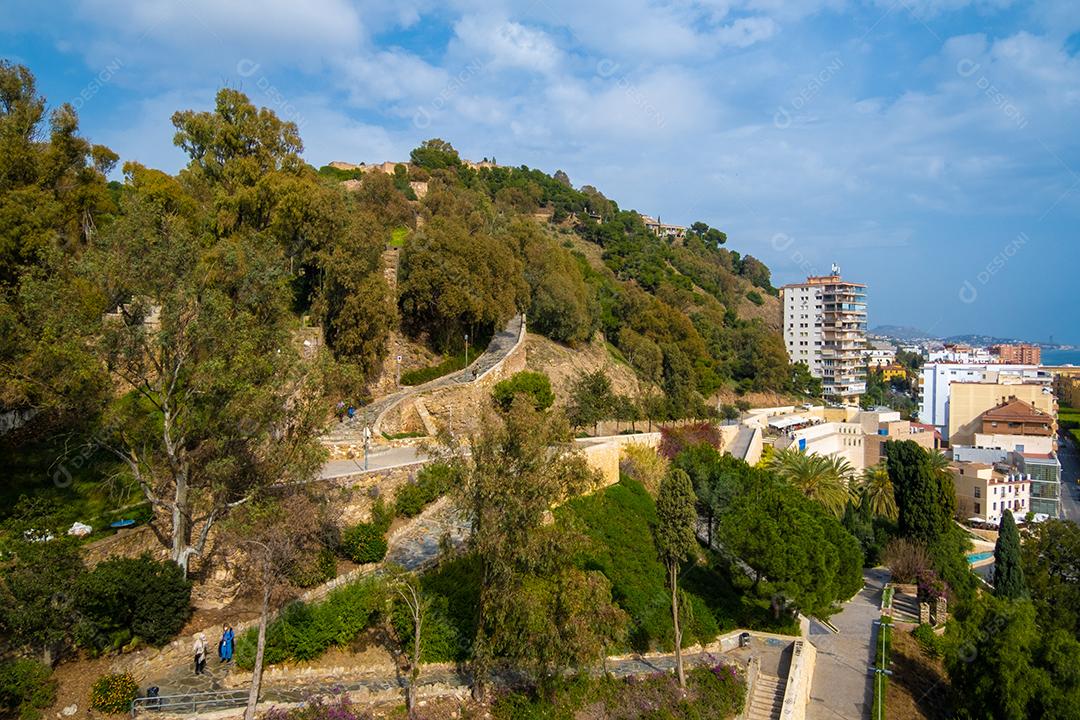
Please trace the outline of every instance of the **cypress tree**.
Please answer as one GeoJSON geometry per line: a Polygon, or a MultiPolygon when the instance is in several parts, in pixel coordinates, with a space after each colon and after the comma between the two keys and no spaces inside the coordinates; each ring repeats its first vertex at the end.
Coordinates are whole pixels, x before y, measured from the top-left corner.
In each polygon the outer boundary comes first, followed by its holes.
{"type": "Polygon", "coordinates": [[[1021,563],[1019,534],[1011,511],[1007,510],[1003,512],[994,553],[995,564],[994,569],[994,593],[997,597],[1015,599],[1026,597],[1027,593],[1021,563]]]}

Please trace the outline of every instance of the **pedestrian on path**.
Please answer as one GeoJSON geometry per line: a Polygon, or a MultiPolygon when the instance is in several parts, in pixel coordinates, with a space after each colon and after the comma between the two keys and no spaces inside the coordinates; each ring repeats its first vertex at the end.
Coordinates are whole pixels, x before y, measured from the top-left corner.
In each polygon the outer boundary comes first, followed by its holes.
{"type": "Polygon", "coordinates": [[[235,633],[231,627],[227,624],[223,626],[223,632],[221,640],[219,642],[219,655],[221,663],[232,662],[235,646],[235,633]]]}
{"type": "Polygon", "coordinates": [[[196,637],[194,644],[194,667],[196,675],[203,674],[206,661],[206,653],[207,645],[205,633],[199,633],[196,637]]]}

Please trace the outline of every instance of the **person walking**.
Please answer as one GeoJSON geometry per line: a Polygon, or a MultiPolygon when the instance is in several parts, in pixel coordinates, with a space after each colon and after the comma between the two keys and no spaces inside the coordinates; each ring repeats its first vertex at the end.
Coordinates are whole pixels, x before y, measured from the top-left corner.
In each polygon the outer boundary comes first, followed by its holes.
{"type": "Polygon", "coordinates": [[[206,652],[207,646],[206,641],[206,637],[204,633],[199,633],[196,637],[194,644],[194,667],[196,675],[203,674],[206,661],[206,652]]]}
{"type": "Polygon", "coordinates": [[[235,647],[235,634],[230,625],[223,625],[223,632],[221,640],[219,642],[219,655],[221,663],[231,662],[233,658],[235,647]]]}

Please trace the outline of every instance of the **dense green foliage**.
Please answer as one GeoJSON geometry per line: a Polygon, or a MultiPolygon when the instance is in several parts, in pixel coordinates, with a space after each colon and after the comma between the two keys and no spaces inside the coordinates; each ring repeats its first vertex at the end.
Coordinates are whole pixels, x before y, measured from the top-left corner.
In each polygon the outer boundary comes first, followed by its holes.
{"type": "MultiPolygon", "coordinates": [[[[556,513],[559,522],[573,528],[580,528],[590,540],[580,557],[584,567],[597,567],[611,580],[614,601],[630,616],[630,647],[640,651],[669,647],[673,631],[666,571],[655,548],[652,530],[657,521],[655,502],[637,481],[624,478],[620,483],[594,495],[573,500],[556,513]]],[[[703,565],[696,558],[684,567],[681,576],[685,602],[680,616],[684,627],[683,645],[713,640],[720,631],[740,626],[778,630],[784,626],[769,615],[767,602],[734,589],[728,566],[712,554],[705,554],[703,565]]]]}
{"type": "MultiPolygon", "coordinates": [[[[343,646],[354,640],[361,632],[371,626],[385,605],[384,589],[374,580],[364,579],[334,590],[321,602],[314,604],[295,602],[288,605],[267,627],[265,655],[265,664],[271,665],[289,660],[309,660],[317,657],[331,646],[343,646]]],[[[258,629],[253,627],[237,637],[236,662],[239,668],[248,669],[253,667],[258,629]]]]}
{"type": "Polygon", "coordinates": [[[585,716],[599,720],[629,720],[639,718],[652,718],[668,720],[723,720],[736,717],[742,710],[746,701],[746,682],[733,665],[699,666],[687,672],[687,689],[681,689],[670,674],[659,673],[643,678],[617,679],[609,675],[593,677],[583,674],[559,680],[543,692],[512,692],[499,699],[491,710],[496,720],[570,720],[585,716]]]}
{"type": "Polygon", "coordinates": [[[946,663],[960,717],[968,719],[981,718],[1020,720],[1027,718],[1075,718],[1080,716],[1080,676],[1077,672],[1076,658],[1080,657],[1080,641],[1067,631],[1055,626],[1051,619],[1042,625],[1037,624],[1035,607],[1028,600],[1011,600],[984,594],[979,599],[964,605],[958,614],[957,623],[948,636],[946,663]]]}
{"type": "Polygon", "coordinates": [[[398,515],[406,517],[413,517],[419,514],[425,506],[447,493],[458,477],[458,469],[448,464],[436,462],[424,465],[418,472],[414,481],[405,484],[400,487],[395,495],[394,508],[398,515]]]}
{"type": "Polygon", "coordinates": [[[366,564],[380,561],[385,557],[388,547],[385,535],[385,528],[374,522],[362,522],[349,527],[342,533],[341,542],[341,550],[347,558],[359,564],[366,564]]]}
{"type": "Polygon", "coordinates": [[[75,630],[76,641],[82,646],[95,651],[118,648],[136,638],[151,645],[160,646],[172,639],[183,627],[191,613],[190,600],[192,584],[175,563],[156,561],[147,554],[137,558],[109,557],[77,580],[74,590],[79,617],[75,630]]]}
{"type": "Polygon", "coordinates": [[[48,707],[54,702],[56,693],[56,681],[52,676],[52,671],[47,665],[28,659],[17,659],[0,662],[0,718],[7,720],[38,720],[42,714],[42,710],[48,707]]]}
{"type": "Polygon", "coordinates": [[[744,462],[728,456],[722,456],[710,445],[684,447],[672,462],[689,473],[699,500],[699,513],[707,522],[710,535],[724,551],[746,563],[752,570],[751,595],[761,592],[783,597],[789,608],[826,616],[832,612],[835,604],[851,597],[862,584],[863,553],[858,542],[830,512],[769,470],[751,467],[744,462]]]}
{"type": "Polygon", "coordinates": [[[1080,639],[1080,526],[1070,521],[1048,520],[1035,526],[1032,534],[1025,541],[1022,547],[1022,564],[1024,576],[1039,615],[1040,622],[1062,628],[1080,639]]]}
{"type": "Polygon", "coordinates": [[[555,398],[548,376],[542,372],[522,371],[505,380],[501,381],[495,385],[492,391],[492,401],[503,411],[509,410],[516,395],[523,394],[529,398],[536,410],[547,410],[553,403],[555,398]]]}

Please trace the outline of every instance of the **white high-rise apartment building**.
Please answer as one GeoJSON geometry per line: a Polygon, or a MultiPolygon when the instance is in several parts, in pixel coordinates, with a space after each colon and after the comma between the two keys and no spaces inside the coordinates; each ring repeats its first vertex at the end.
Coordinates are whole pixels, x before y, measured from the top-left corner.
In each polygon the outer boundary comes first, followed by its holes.
{"type": "Polygon", "coordinates": [[[832,275],[808,277],[806,283],[790,284],[781,288],[784,339],[791,363],[805,362],[813,376],[822,378],[825,398],[835,402],[857,403],[866,389],[866,367],[865,362],[867,309],[865,284],[842,281],[838,267],[834,265],[832,275]]]}

